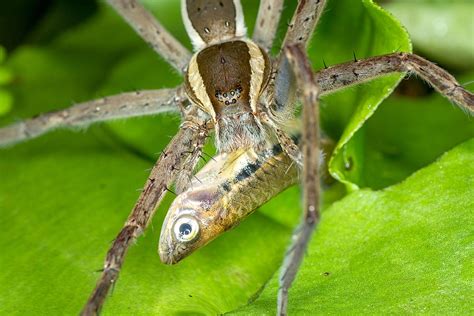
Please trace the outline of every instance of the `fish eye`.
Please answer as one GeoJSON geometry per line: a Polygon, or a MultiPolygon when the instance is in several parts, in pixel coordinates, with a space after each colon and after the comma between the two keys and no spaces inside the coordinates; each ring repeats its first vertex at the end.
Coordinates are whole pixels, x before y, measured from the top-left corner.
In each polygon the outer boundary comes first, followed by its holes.
{"type": "Polygon", "coordinates": [[[189,242],[194,240],[198,237],[199,229],[199,225],[197,221],[193,218],[188,216],[184,216],[179,218],[175,223],[173,227],[174,234],[176,239],[181,242],[189,242]]]}

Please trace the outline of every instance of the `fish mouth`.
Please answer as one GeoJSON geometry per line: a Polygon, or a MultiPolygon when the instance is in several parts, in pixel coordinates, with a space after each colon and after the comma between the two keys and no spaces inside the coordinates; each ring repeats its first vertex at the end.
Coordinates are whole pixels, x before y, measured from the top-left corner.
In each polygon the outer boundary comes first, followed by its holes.
{"type": "Polygon", "coordinates": [[[173,245],[171,241],[170,243],[168,237],[164,240],[160,240],[158,252],[161,260],[164,264],[173,265],[179,262],[186,257],[190,250],[189,248],[182,244],[175,244],[173,245]]]}
{"type": "Polygon", "coordinates": [[[167,253],[161,252],[160,250],[159,254],[161,262],[168,265],[173,265],[177,263],[178,261],[173,259],[175,258],[171,255],[167,253]]]}

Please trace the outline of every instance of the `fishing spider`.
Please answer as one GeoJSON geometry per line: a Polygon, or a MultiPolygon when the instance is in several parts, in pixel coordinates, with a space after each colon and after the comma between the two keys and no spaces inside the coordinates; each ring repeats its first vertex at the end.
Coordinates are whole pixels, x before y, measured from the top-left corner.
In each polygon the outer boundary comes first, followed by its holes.
{"type": "Polygon", "coordinates": [[[110,4],[158,54],[184,76],[184,83],[176,88],[125,93],[75,105],[67,109],[38,116],[0,129],[0,147],[39,136],[54,128],[81,126],[95,122],[175,111],[180,111],[182,115],[181,127],[153,167],[142,192],[122,230],[118,234],[107,254],[101,277],[81,314],[86,315],[98,314],[112,285],[117,279],[129,246],[145,231],[157,207],[173,183],[179,195],[173,204],[163,225],[159,250],[162,261],[169,264],[176,262],[236,224],[244,217],[276,194],[297,181],[299,167],[303,186],[303,219],[293,239],[283,265],[278,296],[278,315],[286,315],[288,291],[294,279],[311,235],[319,219],[320,190],[319,185],[320,144],[318,103],[320,96],[393,72],[413,72],[429,82],[435,89],[470,114],[474,108],[474,96],[460,86],[452,76],[432,63],[416,55],[407,53],[394,53],[333,66],[314,73],[305,52],[305,48],[316,26],[325,4],[324,0],[300,1],[286,33],[280,54],[273,57],[269,55],[275,35],[284,0],[261,0],[256,26],[252,39],[247,38],[240,0],[181,0],[183,20],[196,52],[194,56],[185,48],[136,0],[107,0],[110,4]],[[198,182],[191,180],[207,137],[214,129],[219,153],[199,174],[198,182]],[[302,102],[302,134],[293,134],[286,126],[294,117],[296,99],[302,102]],[[211,220],[204,221],[198,216],[205,212],[211,214],[211,220]]]}

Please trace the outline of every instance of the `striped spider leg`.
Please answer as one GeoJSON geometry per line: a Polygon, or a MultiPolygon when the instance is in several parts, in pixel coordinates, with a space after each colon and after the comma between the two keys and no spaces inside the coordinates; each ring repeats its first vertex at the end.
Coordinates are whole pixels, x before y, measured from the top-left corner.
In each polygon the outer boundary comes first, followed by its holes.
{"type": "Polygon", "coordinates": [[[149,12],[136,0],[107,0],[107,1],[150,46],[173,67],[181,73],[184,73],[189,61],[191,57],[191,53],[177,40],[159,23],[153,15],[149,12]]]}
{"type": "Polygon", "coordinates": [[[290,246],[286,254],[280,273],[279,287],[277,305],[277,315],[287,315],[288,291],[295,278],[313,231],[316,226],[320,216],[320,176],[319,172],[320,158],[319,110],[318,101],[320,92],[311,67],[305,52],[306,47],[318,22],[326,4],[326,0],[299,1],[299,2],[285,36],[280,55],[277,60],[277,74],[270,92],[270,100],[266,105],[263,114],[263,122],[273,130],[283,150],[302,169],[303,201],[303,217],[300,224],[295,232],[290,246]],[[296,104],[296,93],[298,89],[300,92],[303,105],[302,118],[302,136],[300,148],[279,124],[285,123],[285,119],[293,117],[296,104]]]}
{"type": "Polygon", "coordinates": [[[268,52],[270,51],[273,45],[281,15],[283,8],[283,0],[261,0],[260,2],[258,14],[255,25],[253,36],[253,41],[268,52]]]}
{"type": "Polygon", "coordinates": [[[76,104],[68,108],[61,110],[43,114],[0,128],[0,148],[38,137],[52,130],[60,128],[71,128],[84,127],[94,123],[116,119],[150,115],[154,115],[167,112],[179,112],[179,106],[185,100],[181,87],[157,90],[147,90],[124,93],[95,100],[76,104]]]}
{"type": "Polygon", "coordinates": [[[474,114],[474,95],[465,89],[457,82],[455,78],[446,71],[435,64],[415,54],[405,53],[392,53],[337,65],[321,70],[315,74],[316,80],[321,90],[321,95],[331,93],[350,86],[374,79],[377,77],[396,72],[407,73],[414,73],[426,81],[441,94],[459,107],[468,114],[474,114]]]}
{"type": "Polygon", "coordinates": [[[320,175],[319,168],[320,164],[319,97],[320,90],[317,84],[309,61],[304,49],[301,45],[292,45],[286,47],[285,51],[289,64],[293,70],[296,79],[296,83],[300,91],[302,102],[302,136],[301,143],[302,169],[303,201],[303,218],[293,238],[289,249],[286,254],[284,263],[280,275],[280,286],[278,296],[277,315],[287,315],[288,291],[295,277],[302,260],[313,231],[319,221],[320,215],[320,175]]]}
{"type": "Polygon", "coordinates": [[[98,314],[112,285],[117,281],[127,250],[146,229],[152,218],[156,209],[161,202],[166,192],[179,175],[184,165],[188,164],[195,165],[199,159],[201,151],[207,137],[208,129],[206,122],[193,116],[185,117],[180,129],[163,152],[154,166],[136,203],[124,226],[115,239],[107,254],[101,276],[95,288],[81,314],[86,315],[94,315],[98,314]]]}

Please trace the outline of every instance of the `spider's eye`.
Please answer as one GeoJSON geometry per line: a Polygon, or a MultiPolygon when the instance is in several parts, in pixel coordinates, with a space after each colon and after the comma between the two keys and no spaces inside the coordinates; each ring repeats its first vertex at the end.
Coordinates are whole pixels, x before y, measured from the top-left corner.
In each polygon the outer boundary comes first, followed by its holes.
{"type": "Polygon", "coordinates": [[[197,221],[193,218],[188,216],[185,216],[178,219],[175,223],[173,228],[174,234],[177,240],[181,242],[189,242],[194,240],[198,237],[199,229],[199,225],[197,221]]]}

